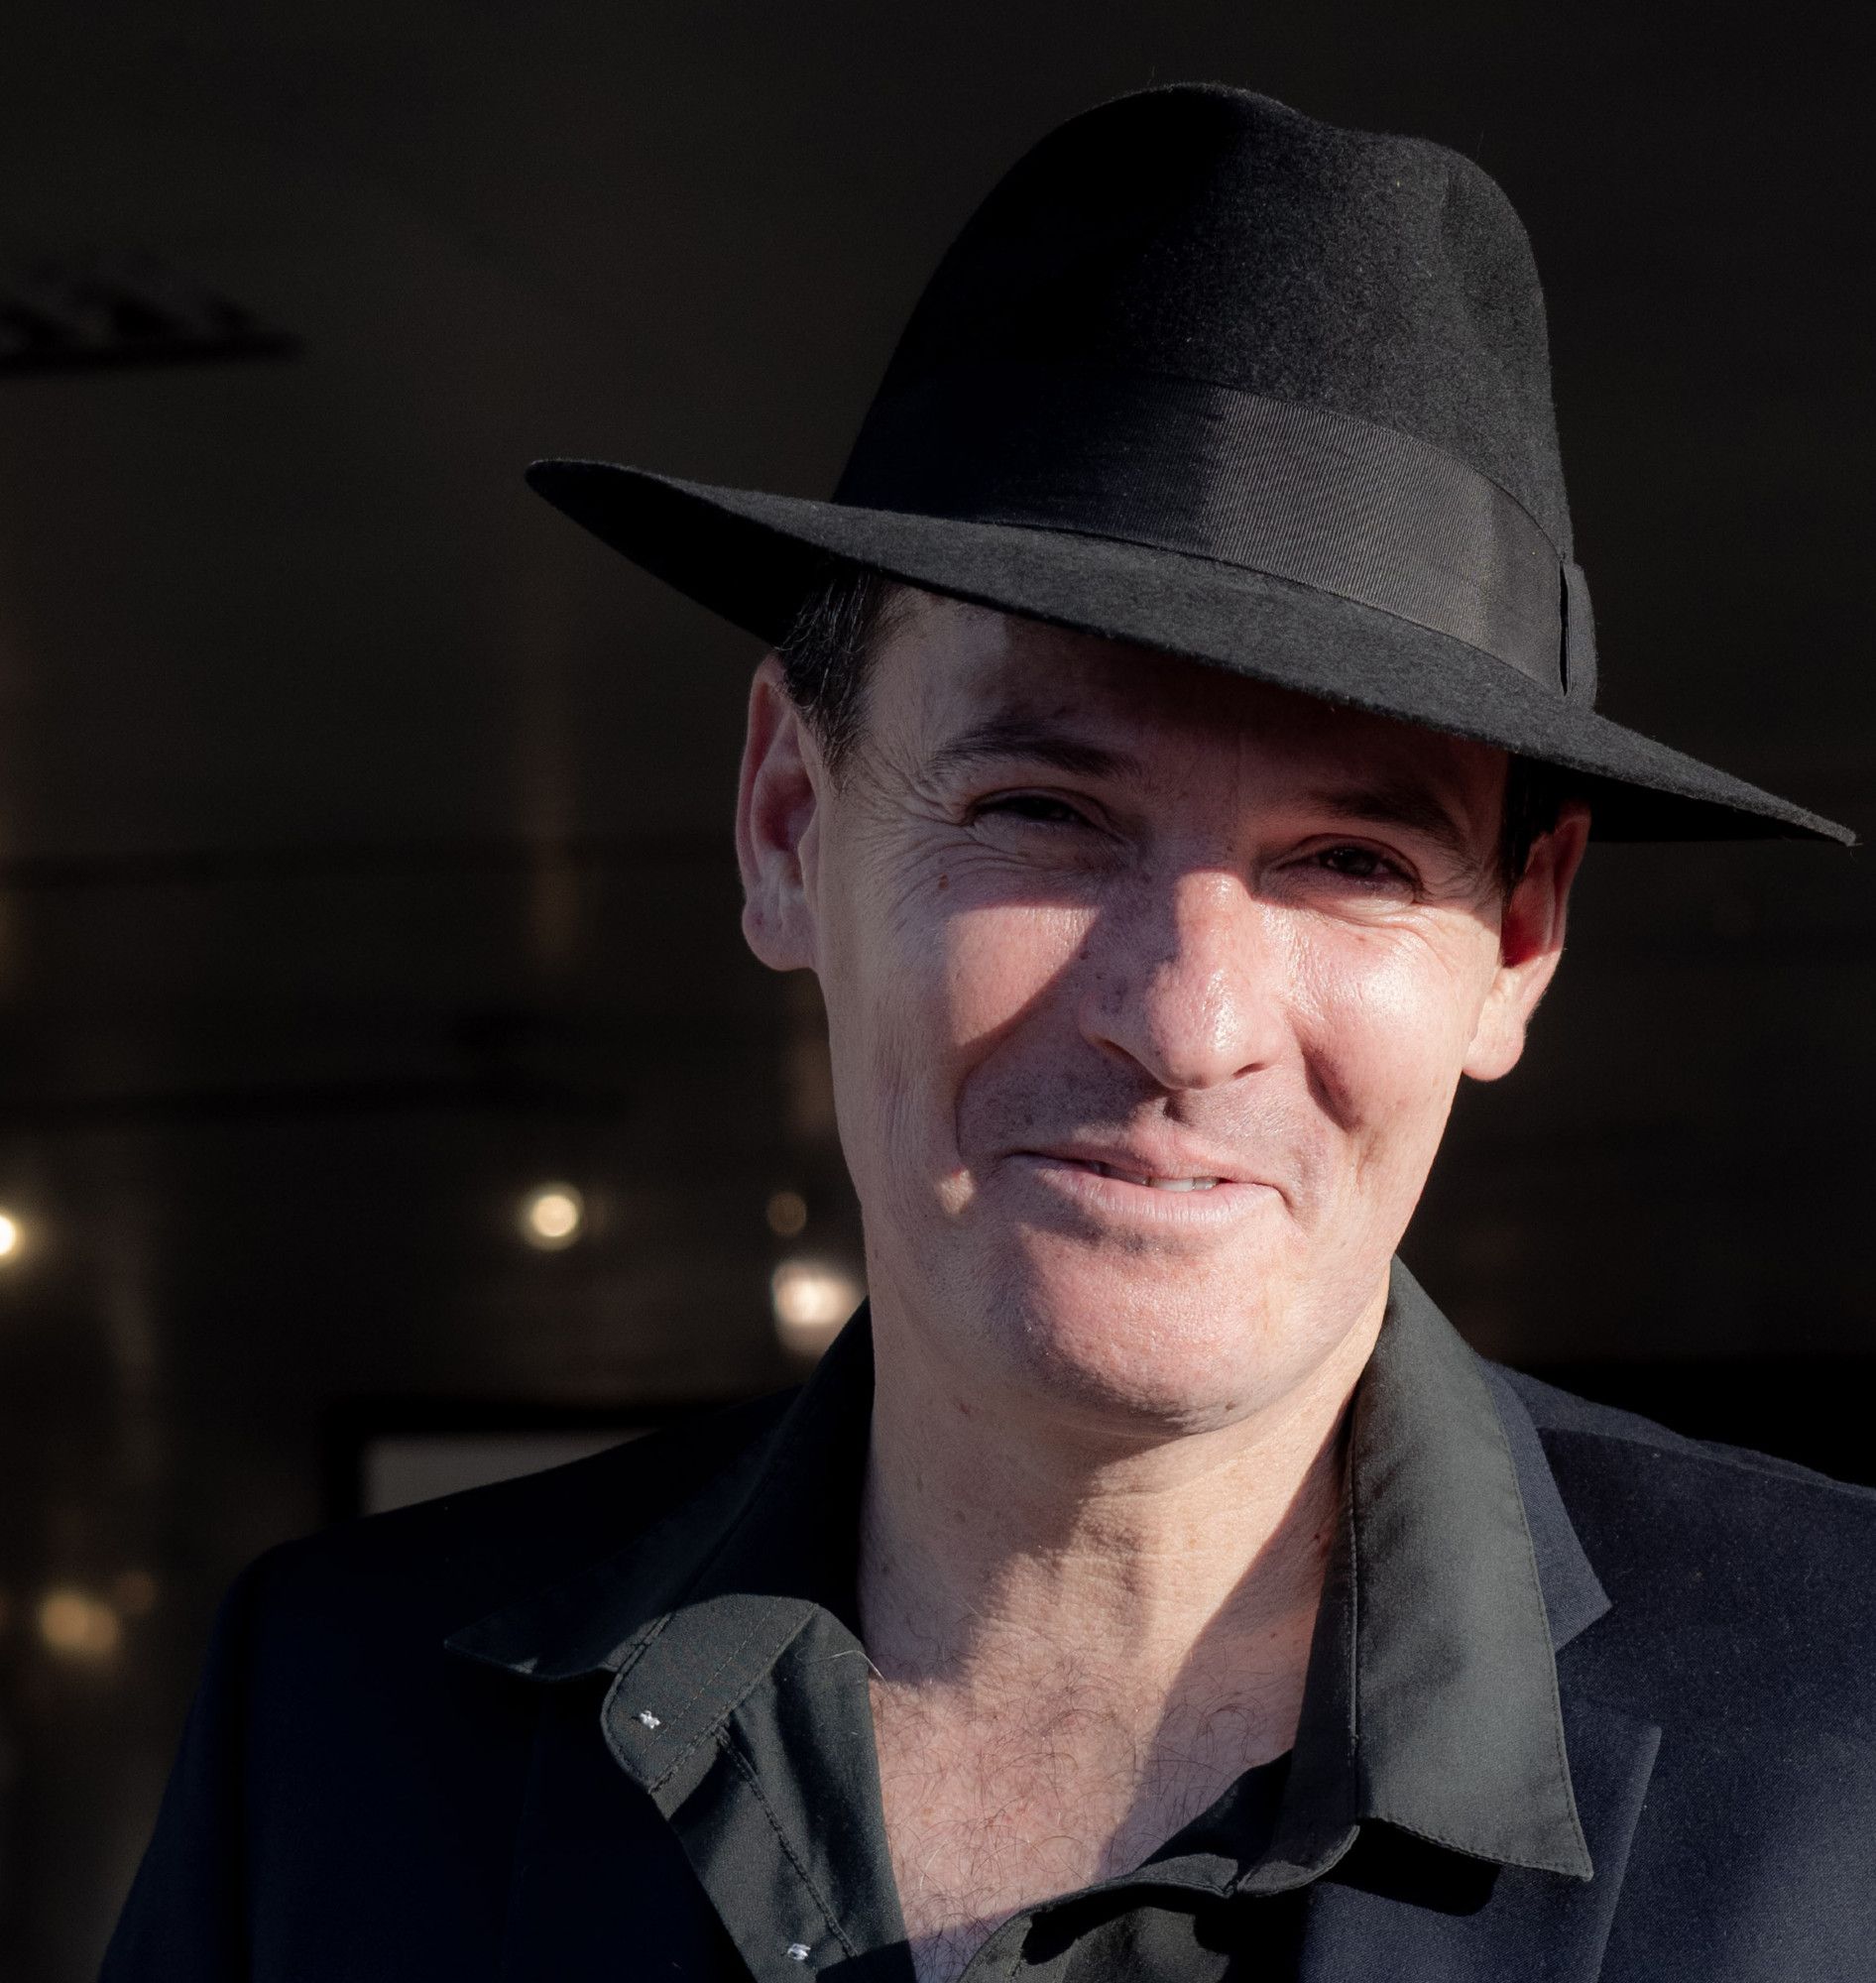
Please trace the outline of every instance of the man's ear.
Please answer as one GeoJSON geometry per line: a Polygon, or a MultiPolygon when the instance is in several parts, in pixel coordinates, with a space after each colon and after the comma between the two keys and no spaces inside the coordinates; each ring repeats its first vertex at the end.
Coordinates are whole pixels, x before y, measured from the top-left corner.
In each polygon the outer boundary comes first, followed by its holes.
{"type": "Polygon", "coordinates": [[[1499,958],[1462,1072],[1480,1081],[1496,1080],[1509,1072],[1521,1057],[1531,1016],[1554,976],[1563,952],[1569,893],[1583,855],[1589,828],[1589,810],[1582,801],[1568,801],[1554,829],[1536,841],[1525,874],[1509,893],[1501,920],[1499,958]]]}
{"type": "Polygon", "coordinates": [[[758,666],[752,683],[739,786],[736,828],[738,858],[745,893],[743,928],[749,946],[761,962],[777,971],[815,968],[813,875],[825,766],[799,712],[787,692],[779,660],[771,650],[758,666]]]}

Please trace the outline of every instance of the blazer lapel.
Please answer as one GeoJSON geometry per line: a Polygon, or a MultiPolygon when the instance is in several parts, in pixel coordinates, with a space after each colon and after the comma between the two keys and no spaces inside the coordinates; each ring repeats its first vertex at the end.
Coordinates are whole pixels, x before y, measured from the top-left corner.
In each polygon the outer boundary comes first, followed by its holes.
{"type": "Polygon", "coordinates": [[[673,1907],[673,1900],[693,1886],[692,1875],[662,1816],[607,1750],[599,1731],[600,1687],[563,1683],[542,1688],[532,1758],[518,1823],[499,1977],[502,1983],[615,1983],[637,1975],[738,1973],[742,1969],[700,1893],[693,1907],[673,1907]]]}

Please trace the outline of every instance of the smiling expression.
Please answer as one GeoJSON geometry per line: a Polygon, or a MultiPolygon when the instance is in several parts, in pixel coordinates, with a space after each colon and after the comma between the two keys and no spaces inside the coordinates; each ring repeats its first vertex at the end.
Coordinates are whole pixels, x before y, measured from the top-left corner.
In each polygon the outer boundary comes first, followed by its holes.
{"type": "Polygon", "coordinates": [[[741,825],[751,944],[772,965],[815,969],[828,1009],[840,1133],[863,1209],[877,1327],[914,1332],[925,1354],[1088,1411],[1195,1429],[1240,1417],[1306,1379],[1375,1309],[1388,1261],[1422,1191],[1462,1074],[1492,1079],[1512,1066],[1562,942],[1562,910],[1587,820],[1574,807],[1507,901],[1497,870],[1505,754],[1195,664],[969,606],[922,596],[874,660],[863,732],[835,779],[770,675],[757,682],[741,825]]]}

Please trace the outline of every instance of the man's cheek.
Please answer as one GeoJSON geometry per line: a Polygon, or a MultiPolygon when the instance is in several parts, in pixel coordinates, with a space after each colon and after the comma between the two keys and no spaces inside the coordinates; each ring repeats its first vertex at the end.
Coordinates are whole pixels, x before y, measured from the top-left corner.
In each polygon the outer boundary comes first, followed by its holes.
{"type": "Polygon", "coordinates": [[[946,924],[937,999],[945,1015],[947,1034],[968,1059],[1002,1035],[1011,1024],[1047,998],[1076,961],[1084,919],[1052,907],[1009,906],[964,912],[946,924]]]}
{"type": "Polygon", "coordinates": [[[1382,976],[1348,987],[1351,993],[1317,1015],[1304,1052],[1312,1064],[1312,1087],[1346,1143],[1345,1171],[1362,1196],[1419,1187],[1439,1142],[1449,1113],[1464,1043],[1450,1001],[1426,995],[1426,987],[1382,976]]]}

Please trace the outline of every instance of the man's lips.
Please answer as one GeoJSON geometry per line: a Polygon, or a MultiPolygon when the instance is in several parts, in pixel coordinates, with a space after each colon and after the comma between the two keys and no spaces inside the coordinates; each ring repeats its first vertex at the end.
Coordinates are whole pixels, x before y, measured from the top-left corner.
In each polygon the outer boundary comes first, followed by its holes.
{"type": "Polygon", "coordinates": [[[1117,1166],[1099,1162],[1087,1163],[1077,1159],[1057,1159],[1090,1170],[1100,1175],[1135,1185],[1158,1190],[1177,1192],[1214,1190],[1222,1180],[1215,1176],[1157,1176],[1137,1173],[1117,1166]]]}
{"type": "Polygon", "coordinates": [[[1169,1147],[1095,1148],[1074,1146],[1030,1149],[1018,1153],[1048,1163],[1058,1163],[1139,1187],[1168,1192],[1207,1192],[1223,1185],[1251,1182],[1231,1162],[1213,1152],[1169,1147]]]}

